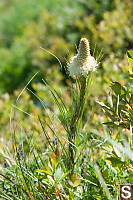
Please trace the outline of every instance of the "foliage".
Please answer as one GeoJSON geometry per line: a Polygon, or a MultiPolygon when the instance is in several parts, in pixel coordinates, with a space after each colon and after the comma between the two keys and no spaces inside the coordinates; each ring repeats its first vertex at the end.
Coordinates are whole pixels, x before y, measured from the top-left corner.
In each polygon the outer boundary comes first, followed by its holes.
{"type": "MultiPolygon", "coordinates": [[[[0,51],[1,61],[0,66],[1,64],[1,85],[4,91],[12,92],[20,82],[26,83],[26,77],[28,81],[28,79],[33,75],[35,70],[39,68],[43,69],[42,73],[46,72],[48,68],[54,64],[56,60],[51,60],[48,53],[42,54],[42,50],[39,49],[40,45],[48,49],[52,52],[56,50],[58,53],[57,57],[62,51],[62,56],[66,56],[66,53],[69,46],[67,44],[63,36],[66,31],[64,30],[68,28],[68,24],[72,17],[83,14],[81,7],[78,3],[71,2],[66,1],[62,2],[58,0],[54,1],[45,1],[39,0],[36,6],[36,1],[14,1],[11,6],[10,5],[6,14],[2,13],[1,28],[0,36],[1,46],[0,51]],[[58,16],[56,19],[55,17],[58,12],[58,16]],[[44,63],[48,58],[48,62],[44,63]],[[62,8],[62,4],[64,5],[63,10],[62,8]],[[2,78],[5,78],[4,83],[2,78]],[[13,84],[15,78],[16,82],[12,85],[13,84]],[[71,13],[71,7],[73,8],[71,13]],[[76,4],[76,9],[74,8],[76,4]]],[[[70,27],[72,24],[70,22],[70,27]]],[[[38,80],[41,78],[39,76],[38,80]]]]}
{"type": "Polygon", "coordinates": [[[106,116],[110,119],[110,121],[105,123],[103,123],[113,128],[118,127],[122,127],[123,129],[127,129],[131,131],[132,131],[133,121],[133,113],[132,109],[133,101],[133,92],[132,77],[130,79],[130,76],[132,76],[132,68],[133,68],[132,63],[133,58],[132,51],[128,51],[129,70],[130,75],[128,81],[128,85],[129,83],[130,87],[123,86],[118,82],[112,82],[110,85],[111,88],[113,92],[112,96],[111,94],[108,100],[108,104],[105,105],[103,102],[98,102],[102,107],[105,111],[106,116]]]}
{"type": "MultiPolygon", "coordinates": [[[[44,133],[45,146],[39,149],[35,141],[35,137],[30,138],[25,131],[26,143],[24,137],[19,140],[17,136],[17,129],[13,127],[12,138],[13,143],[11,152],[6,145],[2,146],[0,155],[3,161],[4,168],[1,168],[1,176],[0,183],[2,190],[0,190],[1,197],[9,199],[72,199],[95,199],[99,200],[103,199],[116,199],[118,196],[118,192],[119,184],[132,183],[133,177],[133,155],[131,143],[132,122],[132,105],[131,101],[132,91],[132,84],[126,88],[118,82],[113,82],[110,86],[114,93],[110,96],[109,100],[110,104],[106,104],[102,102],[98,102],[105,111],[105,115],[113,121],[105,123],[98,128],[93,128],[85,122],[85,115],[83,118],[83,122],[84,128],[80,130],[80,134],[78,140],[70,142],[71,141],[67,134],[67,127],[70,123],[72,119],[70,115],[64,111],[65,106],[71,111],[69,104],[64,104],[62,97],[51,85],[44,81],[45,85],[44,86],[46,92],[50,92],[52,94],[54,101],[57,105],[57,108],[50,112],[48,110],[49,105],[38,97],[41,105],[46,113],[44,118],[42,118],[41,113],[36,116],[36,120],[38,121],[37,132],[44,133]],[[69,149],[71,145],[75,145],[76,153],[74,159],[74,168],[69,170],[69,149]],[[106,131],[105,125],[109,126],[110,132],[106,131]],[[70,120],[68,124],[66,117],[70,120]]],[[[25,105],[20,104],[18,108],[18,102],[15,107],[30,113],[32,110],[33,102],[28,101],[26,107],[22,107],[25,105]],[[27,106],[30,110],[24,110],[27,106]]],[[[26,93],[19,97],[18,101],[23,102],[23,98],[29,98],[26,93]]],[[[76,94],[79,95],[79,91],[75,90],[73,94],[74,101],[76,102],[76,94]]],[[[132,52],[128,51],[128,55],[132,60],[132,52]]],[[[75,83],[73,79],[73,88],[75,88],[76,81],[75,83]]],[[[129,81],[132,81],[132,72],[129,81]]],[[[38,108],[36,108],[35,112],[39,112],[38,108]]],[[[35,89],[37,85],[33,84],[35,89]]],[[[17,118],[21,116],[19,110],[19,115],[17,118]]],[[[24,119],[26,123],[26,115],[24,119]]],[[[34,96],[36,95],[32,92],[34,96]]]]}
{"type": "MultiPolygon", "coordinates": [[[[48,53],[38,48],[41,46],[53,53],[60,59],[63,65],[66,65],[64,58],[68,59],[68,48],[71,55],[74,51],[74,46],[70,48],[70,44],[77,43],[81,36],[86,36],[90,41],[93,44],[97,43],[97,49],[102,50],[105,55],[110,54],[114,51],[114,57],[122,57],[123,53],[132,46],[132,5],[132,0],[116,1],[104,1],[98,0],[86,2],[85,0],[81,1],[76,1],[72,2],[67,0],[64,1],[56,0],[45,1],[39,0],[37,4],[35,0],[31,2],[29,1],[16,1],[14,0],[8,4],[3,2],[3,6],[1,7],[0,38],[1,43],[0,48],[0,89],[2,93],[6,92],[13,93],[13,90],[21,87],[26,84],[26,83],[38,69],[41,69],[41,73],[33,80],[37,82],[42,78],[46,78],[50,70],[54,68],[57,63],[55,58],[48,53]]],[[[106,68],[108,67],[108,61],[105,60],[106,68]]],[[[55,75],[55,70],[52,70],[53,78],[55,75]]],[[[102,71],[104,75],[107,71],[102,71]]],[[[62,80],[66,79],[66,77],[62,77],[62,80]]],[[[117,75],[120,80],[118,71],[117,75]]]]}
{"type": "Polygon", "coordinates": [[[118,199],[119,184],[133,183],[133,154],[132,137],[133,115],[132,107],[133,103],[133,54],[131,50],[133,42],[132,34],[133,28],[132,18],[133,4],[132,0],[116,0],[106,1],[99,0],[91,1],[50,0],[48,1],[38,0],[37,4],[35,0],[6,1],[2,0],[0,6],[1,15],[0,28],[0,138],[1,143],[0,148],[0,198],[5,199],[73,199],[97,200],[105,199],[118,199]],[[98,58],[98,53],[102,49],[98,72],[93,77],[92,87],[89,88],[88,98],[86,99],[85,110],[80,120],[76,119],[75,133],[78,133],[78,137],[69,137],[72,130],[70,126],[74,112],[80,104],[79,96],[80,92],[80,80],[70,79],[65,70],[64,70],[70,56],[74,55],[77,51],[74,44],[78,44],[81,35],[88,38],[93,52],[93,56],[98,58]],[[58,65],[56,57],[57,55],[63,66],[58,65]],[[38,70],[40,70],[33,80],[32,77],[38,70]],[[22,92],[22,88],[28,83],[27,87],[22,92]],[[71,151],[73,157],[71,166],[71,151]],[[41,49],[42,46],[46,51],[41,49]],[[46,81],[39,81],[42,79],[46,81]]]}

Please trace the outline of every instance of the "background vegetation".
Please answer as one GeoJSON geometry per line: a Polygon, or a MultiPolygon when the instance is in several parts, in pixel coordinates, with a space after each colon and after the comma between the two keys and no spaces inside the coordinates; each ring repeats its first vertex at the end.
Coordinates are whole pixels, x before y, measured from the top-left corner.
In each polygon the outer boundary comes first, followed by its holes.
{"type": "MultiPolygon", "coordinates": [[[[61,117],[54,100],[49,92],[49,88],[43,83],[42,79],[47,79],[61,95],[66,105],[70,107],[71,84],[68,76],[64,69],[71,57],[77,53],[77,46],[81,37],[86,37],[90,42],[91,49],[95,56],[99,54],[102,50],[102,56],[97,73],[93,76],[93,85],[86,103],[86,110],[83,117],[83,128],[85,125],[86,138],[87,142],[91,138],[93,149],[98,145],[96,140],[86,133],[91,133],[94,129],[98,131],[102,134],[106,132],[107,134],[112,133],[112,138],[117,141],[121,140],[121,131],[127,138],[132,126],[132,104],[133,100],[132,89],[132,80],[129,76],[128,68],[127,51],[133,48],[133,4],[132,0],[78,0],[74,1],[68,0],[37,0],[14,0],[8,1],[1,0],[0,7],[0,103],[0,129],[1,151],[5,151],[3,144],[10,147],[10,151],[13,152],[11,137],[15,131],[17,145],[23,145],[23,149],[28,152],[27,146],[28,140],[35,146],[36,152],[44,152],[47,148],[46,139],[42,132],[42,128],[39,122],[34,117],[39,117],[49,121],[48,114],[50,111],[55,112],[58,117],[61,117]],[[29,90],[24,91],[16,103],[17,98],[27,83],[38,70],[39,72],[28,86],[29,90]],[[42,47],[54,54],[60,59],[63,67],[61,68],[56,58],[46,51],[39,48],[42,47]],[[46,111],[42,106],[39,100],[36,96],[43,100],[47,107],[46,111]],[[12,104],[27,112],[25,113],[13,108],[12,104]],[[112,111],[108,111],[104,104],[109,108],[112,104],[112,111]],[[116,106],[118,103],[118,94],[120,106],[118,111],[116,106]],[[120,96],[122,95],[120,91],[124,91],[124,96],[120,96]],[[126,119],[125,114],[131,116],[126,119]],[[126,102],[122,102],[125,97],[126,102]],[[116,112],[119,116],[114,116],[116,112]],[[103,125],[103,121],[108,123],[103,125]],[[125,112],[121,113],[122,108],[125,112]]],[[[127,182],[131,182],[131,173],[127,174],[122,172],[129,163],[124,163],[123,168],[116,170],[115,162],[120,165],[119,156],[115,154],[115,160],[110,163],[116,171],[112,172],[104,168],[106,155],[102,153],[101,148],[96,148],[92,157],[96,159],[95,154],[101,159],[100,165],[107,184],[112,184],[110,191],[117,197],[118,185],[125,178],[127,182]],[[113,177],[117,178],[114,181],[113,177]],[[116,186],[113,190],[114,185],[116,186]]],[[[58,131],[65,136],[64,129],[60,127],[60,123],[51,116],[55,123],[58,131]]],[[[47,129],[51,142],[55,139],[52,134],[51,130],[47,129]]],[[[1,166],[4,167],[4,157],[1,158],[1,166]]],[[[89,166],[86,170],[94,175],[89,166]]],[[[106,198],[100,190],[99,194],[103,195],[104,200],[106,198]]],[[[86,147],[89,148],[89,142],[86,147]]],[[[111,152],[116,150],[110,149],[111,152]]],[[[80,166],[80,169],[85,167],[80,166]]],[[[27,199],[27,196],[22,197],[27,199]]],[[[101,198],[97,196],[96,199],[101,198]]]]}
{"type": "MultiPolygon", "coordinates": [[[[69,82],[64,69],[61,69],[56,59],[47,52],[39,48],[41,46],[48,50],[57,56],[62,63],[62,66],[66,66],[67,62],[76,52],[76,45],[78,45],[79,39],[85,36],[90,42],[92,53],[95,47],[98,52],[102,51],[104,55],[101,61],[98,73],[94,79],[94,85],[91,94],[91,101],[88,102],[89,109],[96,116],[97,110],[100,111],[95,102],[96,99],[106,99],[110,90],[108,85],[112,81],[119,81],[122,85],[128,85],[129,83],[127,76],[128,72],[126,55],[126,51],[132,48],[133,41],[132,32],[133,27],[132,18],[132,1],[128,0],[120,1],[115,0],[109,1],[107,0],[103,2],[99,0],[91,1],[76,1],[72,2],[68,0],[61,2],[60,0],[52,1],[45,1],[39,0],[37,4],[36,1],[17,1],[14,0],[10,1],[1,1],[0,13],[1,17],[0,28],[0,80],[1,106],[2,118],[1,122],[6,122],[6,116],[3,112],[4,109],[2,105],[6,103],[4,99],[6,93],[6,96],[11,95],[9,99],[13,97],[19,89],[21,90],[36,72],[40,70],[37,76],[33,80],[30,86],[35,92],[40,93],[42,98],[44,99],[45,94],[42,94],[41,81],[42,78],[46,78],[55,85],[58,91],[63,86],[69,86],[69,82]]],[[[48,97],[46,101],[52,101],[48,97]]]]}

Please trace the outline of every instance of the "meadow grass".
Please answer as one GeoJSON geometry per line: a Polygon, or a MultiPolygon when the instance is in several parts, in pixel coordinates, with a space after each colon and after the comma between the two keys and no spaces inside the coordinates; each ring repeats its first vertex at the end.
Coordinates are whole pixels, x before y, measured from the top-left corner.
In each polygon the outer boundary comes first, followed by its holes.
{"type": "MultiPolygon", "coordinates": [[[[94,129],[88,131],[89,122],[83,123],[83,114],[86,112],[85,107],[86,100],[91,88],[94,71],[89,71],[86,76],[82,70],[80,75],[69,77],[71,84],[71,103],[70,107],[67,107],[64,102],[62,95],[56,91],[52,85],[44,79],[43,82],[51,94],[58,110],[57,115],[54,111],[49,112],[47,106],[43,100],[27,87],[32,79],[30,80],[22,92],[18,97],[15,105],[14,106],[14,116],[17,108],[21,112],[23,112],[38,121],[39,126],[42,128],[42,134],[44,134],[45,141],[45,145],[44,149],[37,149],[32,140],[28,138],[26,133],[24,133],[27,144],[26,151],[23,147],[23,140],[19,143],[16,136],[16,129],[18,125],[11,120],[11,137],[12,149],[7,146],[2,146],[0,154],[4,162],[0,169],[0,195],[1,199],[23,200],[28,199],[45,199],[62,199],[76,200],[81,199],[87,200],[118,199],[118,185],[124,183],[133,183],[133,153],[132,148],[121,131],[120,127],[117,127],[119,138],[113,138],[111,134],[103,127],[104,133],[94,129]],[[40,103],[42,107],[47,114],[47,120],[40,115],[34,116],[19,108],[19,98],[26,88],[40,103]],[[60,124],[60,128],[55,127],[57,122],[60,124]],[[63,129],[64,135],[60,134],[60,129],[63,129]]],[[[103,107],[110,110],[106,105],[102,104],[103,107]]],[[[84,60],[84,54],[80,51],[79,51],[82,55],[84,60]]],[[[131,125],[130,132],[132,131],[132,125],[131,125]]]]}

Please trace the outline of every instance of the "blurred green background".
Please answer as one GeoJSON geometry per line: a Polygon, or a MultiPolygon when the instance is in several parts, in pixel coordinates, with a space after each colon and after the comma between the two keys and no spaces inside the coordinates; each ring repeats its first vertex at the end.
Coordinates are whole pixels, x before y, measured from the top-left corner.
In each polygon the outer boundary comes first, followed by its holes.
{"type": "MultiPolygon", "coordinates": [[[[69,0],[1,0],[0,3],[0,91],[0,133],[1,141],[5,143],[5,134],[8,139],[13,129],[11,119],[13,120],[15,128],[18,133],[18,137],[21,142],[23,136],[23,132],[27,132],[27,135],[33,134],[36,139],[41,132],[41,128],[36,121],[20,111],[13,112],[12,106],[20,93],[26,84],[39,69],[40,71],[32,81],[28,87],[40,98],[44,100],[49,109],[55,110],[54,101],[49,94],[47,89],[42,82],[42,78],[46,79],[54,86],[57,91],[61,91],[64,100],[66,104],[70,105],[70,82],[65,72],[64,67],[72,56],[76,54],[79,41],[81,37],[85,37],[90,41],[91,53],[95,52],[95,57],[102,51],[103,56],[100,61],[99,68],[93,80],[93,86],[86,105],[88,110],[85,114],[84,119],[89,121],[91,127],[100,129],[102,122],[107,121],[106,117],[100,107],[95,101],[98,100],[106,103],[111,92],[109,83],[113,81],[119,81],[122,86],[129,86],[128,67],[126,55],[126,51],[133,48],[133,0],[77,0],[73,1],[69,0]],[[63,68],[61,68],[56,58],[38,47],[43,47],[58,57],[62,64],[63,68]]],[[[18,100],[17,106],[30,114],[47,117],[39,102],[27,89],[18,100]]],[[[42,141],[40,137],[40,142],[42,141]]]]}

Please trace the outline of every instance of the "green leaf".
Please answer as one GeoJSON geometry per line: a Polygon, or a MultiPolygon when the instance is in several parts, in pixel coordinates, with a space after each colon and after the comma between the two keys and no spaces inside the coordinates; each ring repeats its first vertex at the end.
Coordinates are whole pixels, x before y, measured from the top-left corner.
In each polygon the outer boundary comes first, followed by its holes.
{"type": "Polygon", "coordinates": [[[49,178],[43,178],[42,180],[44,183],[44,181],[48,183],[49,183],[49,178]]]}
{"type": "Polygon", "coordinates": [[[129,103],[132,104],[133,104],[133,93],[132,93],[129,99],[129,103]]]}
{"type": "Polygon", "coordinates": [[[63,172],[61,169],[62,168],[57,168],[57,169],[54,174],[55,181],[56,180],[60,180],[61,176],[62,178],[63,172]]]}
{"type": "Polygon", "coordinates": [[[106,110],[106,108],[104,108],[105,112],[105,115],[109,117],[112,121],[115,121],[117,115],[115,115],[117,114],[113,112],[113,113],[106,110]]]}
{"type": "Polygon", "coordinates": [[[43,169],[37,169],[36,171],[40,174],[45,173],[43,174],[51,175],[51,172],[48,171],[43,169]]]}
{"type": "Polygon", "coordinates": [[[49,181],[48,179],[43,179],[42,182],[43,183],[49,187],[50,189],[51,184],[50,186],[49,181]]]}
{"type": "Polygon", "coordinates": [[[101,124],[103,124],[109,126],[115,125],[114,124],[114,122],[105,122],[101,124]]]}
{"type": "Polygon", "coordinates": [[[51,85],[45,80],[42,81],[46,84],[50,91],[58,107],[60,111],[60,113],[62,116],[64,120],[64,123],[62,120],[61,123],[66,130],[67,131],[69,132],[68,125],[68,119],[66,113],[67,113],[67,109],[61,97],[60,96],[52,86],[53,85],[51,85]]]}
{"type": "Polygon", "coordinates": [[[109,171],[107,168],[105,169],[104,170],[102,174],[104,178],[107,177],[108,177],[109,171]]]}
{"type": "Polygon", "coordinates": [[[90,182],[92,184],[97,186],[98,185],[98,181],[95,177],[85,174],[83,174],[83,178],[84,178],[90,182]]]}
{"type": "Polygon", "coordinates": [[[58,159],[56,155],[54,155],[56,154],[52,152],[50,156],[50,161],[53,169],[55,170],[58,164],[58,159]]]}
{"type": "Polygon", "coordinates": [[[62,180],[72,171],[70,170],[68,171],[61,176],[60,180],[62,180]]]}
{"type": "Polygon", "coordinates": [[[59,147],[57,145],[55,152],[56,157],[57,155],[57,160],[59,163],[60,155],[61,155],[60,152],[59,147]]]}
{"type": "Polygon", "coordinates": [[[68,188],[72,188],[73,187],[73,183],[69,180],[67,180],[65,184],[66,187],[68,188]]]}
{"type": "Polygon", "coordinates": [[[82,179],[78,179],[74,182],[73,187],[76,187],[80,184],[81,180],[82,179]]]}
{"type": "Polygon", "coordinates": [[[103,107],[104,107],[108,110],[111,110],[111,108],[106,105],[102,102],[96,101],[97,103],[103,107]]]}
{"type": "Polygon", "coordinates": [[[117,164],[121,164],[125,163],[118,158],[114,157],[109,157],[111,158],[107,158],[108,161],[109,159],[112,163],[117,164]]]}
{"type": "Polygon", "coordinates": [[[119,95],[121,97],[125,97],[126,95],[126,91],[124,87],[122,87],[120,83],[116,82],[112,82],[111,84],[110,82],[110,86],[113,91],[114,91],[117,96],[119,95]]]}
{"type": "Polygon", "coordinates": [[[129,58],[133,59],[133,51],[129,50],[127,52],[128,58],[129,58]]]}
{"type": "Polygon", "coordinates": [[[122,157],[122,156],[118,148],[117,147],[116,148],[114,144],[113,147],[114,151],[111,153],[113,153],[120,158],[122,157]]]}
{"type": "Polygon", "coordinates": [[[44,164],[43,168],[48,172],[52,174],[51,168],[46,164],[44,164]]]}
{"type": "Polygon", "coordinates": [[[129,69],[129,73],[132,74],[133,74],[133,59],[129,58],[128,57],[129,69]]]}
{"type": "Polygon", "coordinates": [[[133,74],[131,74],[129,75],[130,79],[133,79],[133,74]]]}
{"type": "Polygon", "coordinates": [[[73,173],[71,176],[71,181],[74,183],[77,179],[77,173],[73,173]]]}

